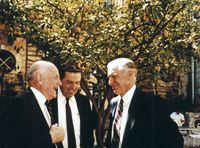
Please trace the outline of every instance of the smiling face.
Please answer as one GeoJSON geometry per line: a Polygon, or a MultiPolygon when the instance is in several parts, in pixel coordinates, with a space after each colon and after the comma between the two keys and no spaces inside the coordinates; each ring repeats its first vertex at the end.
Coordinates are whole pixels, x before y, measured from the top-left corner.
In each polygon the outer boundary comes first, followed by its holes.
{"type": "Polygon", "coordinates": [[[108,74],[109,84],[112,88],[115,94],[119,95],[122,97],[136,82],[136,78],[137,70],[135,64],[130,60],[126,58],[120,58],[115,60],[114,60],[108,63],[107,67],[108,69],[108,74]]]}
{"type": "Polygon", "coordinates": [[[58,87],[62,84],[61,83],[58,70],[55,65],[49,62],[45,61],[37,61],[32,65],[30,69],[27,77],[30,87],[33,87],[39,91],[44,95],[47,100],[50,100],[56,97],[58,87]]]}
{"type": "Polygon", "coordinates": [[[134,82],[134,81],[133,77],[135,76],[133,72],[126,69],[121,69],[123,70],[113,70],[113,72],[108,75],[109,80],[109,84],[112,88],[115,94],[122,96],[133,86],[134,82]]]}
{"type": "Polygon", "coordinates": [[[61,90],[63,94],[66,98],[69,98],[75,95],[80,87],[81,77],[81,73],[79,72],[65,72],[65,74],[62,80],[61,90]]]}
{"type": "Polygon", "coordinates": [[[60,80],[58,70],[54,67],[52,67],[43,72],[42,77],[41,83],[42,81],[41,90],[42,92],[47,99],[48,100],[50,100],[56,97],[57,88],[61,85],[61,81],[60,80]]]}

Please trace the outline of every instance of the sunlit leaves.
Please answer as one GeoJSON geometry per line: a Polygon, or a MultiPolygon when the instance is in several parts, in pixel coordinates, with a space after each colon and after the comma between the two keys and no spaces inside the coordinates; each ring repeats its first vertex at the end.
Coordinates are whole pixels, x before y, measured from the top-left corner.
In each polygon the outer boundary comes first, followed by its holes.
{"type": "Polygon", "coordinates": [[[161,73],[159,73],[161,68],[174,70],[186,68],[189,62],[188,58],[192,55],[197,56],[200,50],[199,45],[199,34],[200,30],[198,21],[194,19],[192,10],[198,10],[195,0],[191,1],[187,0],[150,0],[146,1],[142,0],[138,1],[134,0],[128,1],[122,6],[116,7],[112,5],[104,5],[103,1],[93,0],[85,0],[70,1],[66,0],[26,1],[21,0],[21,3],[5,4],[10,6],[2,8],[4,16],[11,19],[0,18],[1,22],[9,25],[10,31],[17,35],[27,37],[29,41],[37,45],[39,49],[43,50],[50,59],[61,60],[62,62],[75,61],[83,65],[85,69],[92,73],[93,67],[98,66],[105,70],[105,66],[108,61],[116,57],[128,57],[134,60],[140,69],[141,76],[139,75],[140,80],[146,79],[150,75],[144,75],[148,72],[151,75],[156,79],[161,73]]]}

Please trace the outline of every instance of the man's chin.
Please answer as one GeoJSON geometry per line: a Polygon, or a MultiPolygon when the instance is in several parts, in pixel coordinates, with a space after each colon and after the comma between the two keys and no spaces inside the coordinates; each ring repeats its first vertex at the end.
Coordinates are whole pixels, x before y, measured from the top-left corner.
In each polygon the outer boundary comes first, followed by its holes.
{"type": "Polygon", "coordinates": [[[72,97],[73,96],[77,93],[73,92],[68,92],[68,96],[72,97]]]}
{"type": "Polygon", "coordinates": [[[57,97],[56,93],[51,100],[57,97]]]}
{"type": "Polygon", "coordinates": [[[115,89],[112,91],[117,94],[119,92],[115,89]]]}
{"type": "Polygon", "coordinates": [[[76,94],[71,94],[70,93],[69,98],[75,95],[76,94]]]}

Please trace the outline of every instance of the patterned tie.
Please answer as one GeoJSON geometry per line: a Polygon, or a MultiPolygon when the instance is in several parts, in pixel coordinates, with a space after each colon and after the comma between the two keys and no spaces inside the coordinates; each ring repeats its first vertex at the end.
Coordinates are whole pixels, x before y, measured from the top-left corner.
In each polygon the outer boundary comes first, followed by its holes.
{"type": "Polygon", "coordinates": [[[66,114],[67,118],[66,116],[67,124],[67,128],[68,142],[68,148],[76,148],[76,144],[75,139],[74,129],[72,119],[71,110],[69,104],[69,99],[66,99],[67,103],[66,101],[66,114]]]}
{"type": "Polygon", "coordinates": [[[55,121],[53,117],[53,113],[52,104],[51,102],[47,100],[45,103],[46,106],[50,116],[51,120],[51,124],[52,126],[55,122],[53,121],[55,121]]]}
{"type": "Polygon", "coordinates": [[[116,113],[116,116],[114,120],[114,126],[113,130],[114,128],[113,135],[112,144],[112,148],[117,148],[119,147],[120,135],[121,125],[121,121],[123,110],[123,101],[124,103],[123,99],[121,99],[119,105],[118,109],[116,113]]]}

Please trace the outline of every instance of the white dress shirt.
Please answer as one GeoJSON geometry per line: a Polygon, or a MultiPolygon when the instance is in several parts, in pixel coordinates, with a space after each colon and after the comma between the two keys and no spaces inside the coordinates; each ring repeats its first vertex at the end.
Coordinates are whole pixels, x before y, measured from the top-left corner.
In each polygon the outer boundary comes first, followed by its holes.
{"type": "MultiPolygon", "coordinates": [[[[63,141],[62,143],[64,148],[68,148],[68,142],[67,131],[66,112],[66,99],[63,95],[59,87],[58,92],[58,122],[59,126],[64,128],[65,132],[65,136],[63,141]]],[[[69,99],[69,103],[71,110],[74,129],[75,138],[76,142],[76,147],[79,148],[80,148],[80,117],[77,104],[74,96],[69,99]]]]}
{"type": "MultiPolygon", "coordinates": [[[[133,85],[131,89],[128,90],[122,98],[124,102],[123,105],[123,111],[121,120],[121,124],[120,137],[119,148],[121,148],[122,144],[122,142],[124,135],[126,125],[128,117],[128,112],[132,98],[136,88],[136,85],[133,85]]],[[[118,101],[116,110],[118,110],[120,100],[121,96],[117,96],[118,101]]],[[[116,119],[116,115],[117,115],[115,112],[115,117],[116,119]]],[[[113,137],[113,133],[112,131],[112,135],[113,137]]],[[[112,127],[114,127],[113,125],[112,127]]],[[[113,129],[112,130],[113,132],[113,129]]]]}
{"type": "Polygon", "coordinates": [[[45,106],[46,99],[44,95],[39,91],[33,87],[30,87],[30,88],[34,94],[38,103],[43,114],[45,118],[47,123],[49,126],[50,128],[51,124],[51,118],[47,109],[46,104],[45,106]]]}

